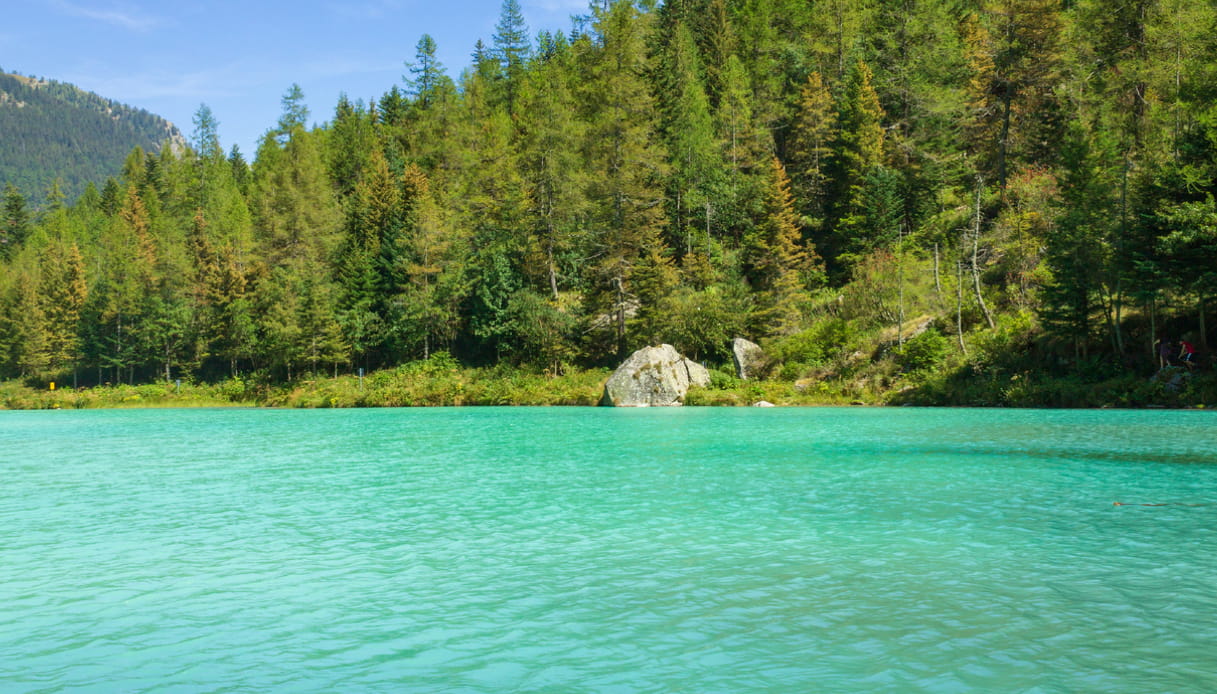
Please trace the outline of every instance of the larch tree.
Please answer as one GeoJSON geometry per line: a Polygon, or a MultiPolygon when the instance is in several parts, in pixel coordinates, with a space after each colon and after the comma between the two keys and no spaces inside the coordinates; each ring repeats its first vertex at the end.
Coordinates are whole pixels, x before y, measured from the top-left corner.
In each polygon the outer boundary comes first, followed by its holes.
{"type": "Polygon", "coordinates": [[[592,220],[597,261],[595,272],[597,279],[592,295],[595,307],[609,316],[617,355],[626,353],[626,322],[639,298],[632,284],[634,272],[643,259],[664,254],[662,230],[665,225],[663,180],[667,173],[666,155],[653,125],[657,120],[655,103],[644,77],[648,70],[646,43],[646,23],[631,2],[617,2],[597,16],[596,28],[601,43],[588,56],[590,78],[585,102],[590,104],[588,158],[596,177],[588,188],[593,206],[592,220]]]}
{"type": "Polygon", "coordinates": [[[755,294],[755,308],[752,318],[753,328],[759,334],[768,336],[791,333],[798,324],[800,316],[800,301],[804,299],[809,280],[820,277],[819,259],[814,250],[802,240],[789,179],[780,161],[775,156],[771,162],[763,214],[753,235],[746,241],[746,266],[755,294]]]}

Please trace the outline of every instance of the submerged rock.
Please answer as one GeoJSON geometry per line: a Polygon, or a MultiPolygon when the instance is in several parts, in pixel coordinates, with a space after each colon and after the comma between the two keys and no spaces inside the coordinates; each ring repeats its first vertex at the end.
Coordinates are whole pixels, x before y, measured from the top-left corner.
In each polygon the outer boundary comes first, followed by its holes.
{"type": "Polygon", "coordinates": [[[681,406],[690,385],[705,386],[709,384],[709,372],[702,366],[683,357],[670,345],[664,344],[657,347],[646,347],[635,352],[616,370],[606,383],[601,405],[622,407],[681,406]]]}
{"type": "Polygon", "coordinates": [[[745,380],[756,377],[766,365],[767,357],[760,346],[746,339],[737,337],[733,341],[732,346],[733,358],[736,368],[738,378],[745,380]]]}

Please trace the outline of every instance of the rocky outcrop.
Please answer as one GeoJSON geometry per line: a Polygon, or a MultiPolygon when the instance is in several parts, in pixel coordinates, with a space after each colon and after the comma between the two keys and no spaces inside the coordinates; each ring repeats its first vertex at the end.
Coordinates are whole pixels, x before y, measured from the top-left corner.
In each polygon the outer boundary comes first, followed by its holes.
{"type": "Polygon", "coordinates": [[[622,407],[681,406],[690,385],[705,386],[709,385],[709,373],[704,367],[681,356],[671,345],[664,344],[657,347],[647,347],[635,352],[615,371],[606,384],[601,405],[622,407]]]}
{"type": "Polygon", "coordinates": [[[765,354],[760,346],[746,339],[737,337],[733,340],[732,347],[733,358],[738,378],[745,380],[757,377],[765,367],[767,359],[765,354]]]}

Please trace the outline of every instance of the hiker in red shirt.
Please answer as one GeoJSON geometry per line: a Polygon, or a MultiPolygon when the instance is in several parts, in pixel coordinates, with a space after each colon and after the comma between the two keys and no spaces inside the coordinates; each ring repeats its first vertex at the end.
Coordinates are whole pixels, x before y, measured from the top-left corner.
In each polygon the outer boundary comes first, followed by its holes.
{"type": "Polygon", "coordinates": [[[1194,369],[1195,365],[1195,358],[1196,352],[1194,346],[1186,340],[1181,340],[1181,349],[1179,357],[1180,362],[1186,365],[1189,370],[1194,369]]]}

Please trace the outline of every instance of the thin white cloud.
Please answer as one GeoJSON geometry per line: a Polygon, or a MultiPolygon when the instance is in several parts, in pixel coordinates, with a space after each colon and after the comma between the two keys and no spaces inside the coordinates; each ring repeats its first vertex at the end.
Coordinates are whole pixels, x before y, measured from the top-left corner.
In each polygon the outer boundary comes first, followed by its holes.
{"type": "Polygon", "coordinates": [[[62,0],[58,0],[52,4],[61,12],[68,15],[90,19],[113,25],[137,32],[146,32],[161,24],[159,19],[131,7],[103,9],[79,5],[62,0]]]}
{"type": "Polygon", "coordinates": [[[383,72],[394,74],[400,70],[400,61],[348,56],[319,56],[286,70],[281,66],[263,65],[251,68],[253,61],[234,62],[198,70],[176,70],[164,68],[134,72],[117,73],[110,69],[93,67],[59,78],[111,98],[129,102],[168,98],[187,98],[198,101],[235,97],[255,92],[273,93],[284,85],[301,80],[300,75],[327,78],[383,72]]]}
{"type": "Polygon", "coordinates": [[[528,0],[522,4],[526,8],[533,8],[547,12],[561,12],[584,13],[588,11],[589,5],[588,0],[528,0]]]}
{"type": "Polygon", "coordinates": [[[315,76],[334,77],[350,75],[400,71],[401,65],[401,60],[386,60],[351,57],[327,56],[314,59],[304,66],[304,74],[315,76]]]}
{"type": "Polygon", "coordinates": [[[199,100],[235,96],[261,84],[268,75],[259,75],[249,70],[246,66],[233,64],[205,70],[180,72],[169,70],[158,70],[135,73],[127,72],[117,75],[108,72],[65,75],[64,80],[108,97],[128,102],[154,99],[187,97],[199,100]]]}
{"type": "Polygon", "coordinates": [[[380,19],[395,14],[403,8],[402,0],[366,0],[359,2],[326,2],[325,7],[332,13],[342,16],[360,19],[380,19]]]}

